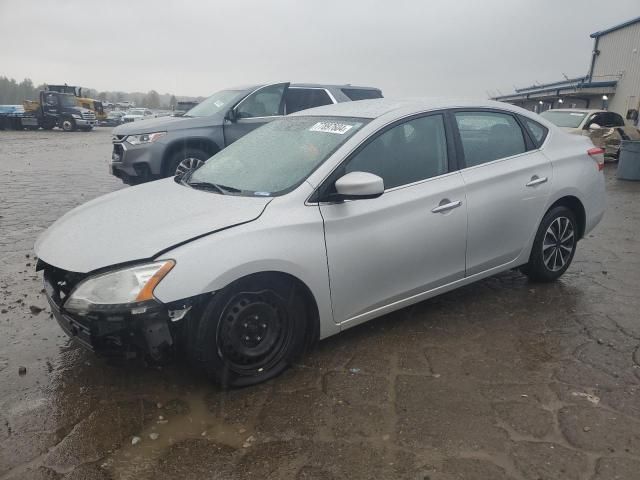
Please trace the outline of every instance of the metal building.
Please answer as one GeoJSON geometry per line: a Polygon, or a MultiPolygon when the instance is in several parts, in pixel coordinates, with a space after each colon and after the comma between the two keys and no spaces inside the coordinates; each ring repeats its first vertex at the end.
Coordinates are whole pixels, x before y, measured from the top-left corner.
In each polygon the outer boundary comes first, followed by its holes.
{"type": "Polygon", "coordinates": [[[603,108],[619,113],[631,124],[638,125],[638,112],[640,108],[640,16],[620,24],[591,34],[594,44],[588,73],[584,76],[545,84],[516,89],[514,93],[495,97],[493,99],[518,105],[530,110],[541,111],[553,108],[603,108]]]}

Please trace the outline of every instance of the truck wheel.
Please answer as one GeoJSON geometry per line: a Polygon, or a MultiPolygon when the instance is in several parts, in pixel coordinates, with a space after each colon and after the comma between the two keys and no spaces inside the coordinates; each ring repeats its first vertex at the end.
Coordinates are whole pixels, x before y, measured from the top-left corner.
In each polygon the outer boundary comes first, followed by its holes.
{"type": "Polygon", "coordinates": [[[172,155],[165,168],[164,175],[166,177],[174,176],[178,174],[183,174],[190,170],[198,167],[208,159],[211,155],[201,150],[193,148],[188,148],[183,150],[180,150],[172,155]]]}
{"type": "Polygon", "coordinates": [[[60,125],[63,130],[67,132],[71,132],[76,130],[77,129],[76,124],[73,118],[69,117],[65,117],[60,121],[60,125]]]}

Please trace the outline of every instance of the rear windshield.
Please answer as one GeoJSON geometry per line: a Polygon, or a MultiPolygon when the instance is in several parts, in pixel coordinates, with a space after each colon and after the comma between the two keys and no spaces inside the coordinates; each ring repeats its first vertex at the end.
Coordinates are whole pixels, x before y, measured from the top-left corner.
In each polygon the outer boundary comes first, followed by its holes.
{"type": "Polygon", "coordinates": [[[342,91],[349,99],[353,101],[370,99],[374,99],[383,98],[382,92],[380,90],[372,89],[363,89],[347,88],[343,88],[342,91]]]}
{"type": "Polygon", "coordinates": [[[541,112],[541,116],[554,124],[559,127],[570,128],[578,128],[581,123],[587,114],[587,112],[577,112],[557,111],[549,110],[542,113],[541,112]]]}

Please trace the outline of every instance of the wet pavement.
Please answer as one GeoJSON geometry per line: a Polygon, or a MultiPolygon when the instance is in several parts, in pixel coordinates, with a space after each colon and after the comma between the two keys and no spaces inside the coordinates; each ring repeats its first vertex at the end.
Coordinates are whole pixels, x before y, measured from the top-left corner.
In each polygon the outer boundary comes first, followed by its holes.
{"type": "Polygon", "coordinates": [[[270,383],[242,390],[222,391],[182,364],[156,369],[137,364],[109,365],[69,341],[49,314],[31,249],[38,233],[71,207],[123,186],[106,172],[111,145],[108,128],[88,133],[38,132],[0,132],[0,479],[339,479],[401,478],[439,480],[640,479],[640,184],[615,180],[615,166],[607,165],[608,209],[604,221],[579,246],[572,268],[556,284],[532,284],[517,272],[508,272],[384,317],[324,341],[297,366],[270,383]]]}

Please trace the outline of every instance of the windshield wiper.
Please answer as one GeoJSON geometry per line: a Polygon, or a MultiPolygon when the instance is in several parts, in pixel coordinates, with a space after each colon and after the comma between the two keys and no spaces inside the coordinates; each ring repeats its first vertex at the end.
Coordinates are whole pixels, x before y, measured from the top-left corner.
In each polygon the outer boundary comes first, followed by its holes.
{"type": "Polygon", "coordinates": [[[213,190],[218,192],[222,194],[233,193],[239,193],[242,191],[236,188],[213,183],[209,182],[184,182],[193,188],[207,190],[213,190]]]}

